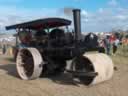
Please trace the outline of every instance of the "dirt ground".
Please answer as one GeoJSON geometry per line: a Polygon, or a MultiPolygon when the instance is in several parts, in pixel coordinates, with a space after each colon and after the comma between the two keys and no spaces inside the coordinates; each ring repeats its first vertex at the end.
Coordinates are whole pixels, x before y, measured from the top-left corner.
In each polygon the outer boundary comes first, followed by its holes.
{"type": "Polygon", "coordinates": [[[78,82],[73,81],[68,74],[65,74],[61,76],[50,78],[41,78],[34,80],[29,81],[21,80],[18,75],[15,68],[15,64],[10,58],[10,57],[0,55],[0,96],[128,96],[128,59],[127,57],[123,57],[117,56],[113,57],[113,60],[117,68],[117,72],[116,70],[113,77],[111,80],[95,85],[91,86],[86,86],[78,82]]]}

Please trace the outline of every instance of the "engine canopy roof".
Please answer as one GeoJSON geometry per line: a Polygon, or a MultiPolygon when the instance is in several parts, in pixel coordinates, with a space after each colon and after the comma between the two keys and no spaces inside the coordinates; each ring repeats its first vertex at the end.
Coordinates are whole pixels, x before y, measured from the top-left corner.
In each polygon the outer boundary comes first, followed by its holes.
{"type": "Polygon", "coordinates": [[[63,18],[43,18],[45,19],[40,19],[32,21],[22,23],[8,26],[6,26],[6,30],[17,29],[22,29],[20,28],[25,29],[32,29],[37,30],[43,28],[43,29],[52,28],[56,27],[67,26],[71,24],[71,21],[63,18]]]}

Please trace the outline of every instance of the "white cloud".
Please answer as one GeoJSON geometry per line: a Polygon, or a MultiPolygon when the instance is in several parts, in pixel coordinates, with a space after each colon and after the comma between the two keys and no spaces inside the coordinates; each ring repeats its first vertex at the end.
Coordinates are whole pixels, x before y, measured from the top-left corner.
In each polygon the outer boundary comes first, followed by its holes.
{"type": "Polygon", "coordinates": [[[99,8],[98,12],[101,13],[105,12],[104,11],[104,9],[103,8],[99,8]]]}
{"type": "Polygon", "coordinates": [[[84,10],[82,10],[81,13],[81,15],[86,16],[88,16],[88,12],[84,10]]]}
{"type": "MultiPolygon", "coordinates": [[[[121,28],[125,29],[128,27],[123,25],[128,25],[128,9],[119,6],[117,7],[113,7],[113,6],[117,6],[118,4],[117,0],[111,0],[109,3],[110,6],[106,6],[106,8],[100,8],[95,12],[91,12],[87,10],[83,9],[81,12],[82,18],[82,31],[84,32],[89,31],[93,32],[94,31],[102,31],[100,32],[106,31],[110,31],[114,28],[121,28]]],[[[46,17],[53,17],[57,16],[66,18],[70,18],[72,21],[72,8],[57,9],[43,8],[39,10],[36,9],[32,10],[33,9],[18,8],[14,6],[10,5],[6,6],[0,6],[0,11],[1,9],[0,16],[0,30],[4,31],[5,26],[13,24],[18,23],[35,19],[46,17]]],[[[13,0],[16,2],[20,2],[23,0],[13,0]]],[[[11,0],[8,0],[8,2],[11,2],[11,0]]],[[[1,2],[3,1],[4,3],[4,0],[2,0],[1,2]]]]}
{"type": "MultiPolygon", "coordinates": [[[[85,10],[83,10],[81,11],[82,15],[82,31],[84,32],[89,31],[93,32],[102,31],[100,32],[107,31],[111,31],[113,27],[114,28],[122,28],[123,25],[128,24],[128,16],[127,9],[120,10],[117,8],[113,10],[114,9],[108,8],[102,8],[94,12],[89,12],[85,10]],[[115,13],[116,12],[118,13],[115,13]]],[[[57,11],[60,9],[52,9],[44,8],[39,10],[35,10],[23,9],[18,9],[14,7],[10,7],[8,8],[4,7],[0,7],[3,11],[1,11],[0,16],[1,16],[0,21],[0,28],[3,28],[8,25],[18,23],[35,19],[47,17],[54,17],[56,16],[69,18],[70,17],[66,17],[67,15],[68,14],[64,15],[62,11],[57,11]]],[[[70,18],[71,19],[72,19],[72,15],[70,18]]],[[[123,28],[125,28],[124,26],[123,28]]],[[[71,13],[70,14],[71,16],[71,13]]]]}
{"type": "Polygon", "coordinates": [[[100,8],[95,12],[92,13],[88,12],[89,16],[85,18],[83,18],[82,22],[82,26],[83,30],[88,31],[92,31],[90,32],[97,31],[95,32],[99,31],[103,32],[104,31],[110,31],[114,28],[117,29],[115,28],[120,29],[128,29],[128,27],[125,25],[128,25],[128,9],[121,7],[114,8],[112,7],[108,7],[104,8],[100,8]]]}
{"type": "Polygon", "coordinates": [[[111,0],[111,2],[110,0],[108,4],[111,6],[117,6],[118,4],[117,0],[111,0]]]}
{"type": "Polygon", "coordinates": [[[6,26],[18,23],[29,21],[34,19],[38,19],[52,16],[54,17],[58,15],[57,13],[56,15],[57,11],[58,10],[54,9],[43,8],[39,10],[34,10],[21,8],[17,8],[13,6],[7,6],[9,7],[4,6],[0,6],[0,11],[1,9],[0,16],[0,32],[4,32],[5,30],[5,26],[6,26]]]}
{"type": "Polygon", "coordinates": [[[124,20],[128,18],[128,16],[122,15],[117,15],[116,18],[122,20],[124,20]]]}

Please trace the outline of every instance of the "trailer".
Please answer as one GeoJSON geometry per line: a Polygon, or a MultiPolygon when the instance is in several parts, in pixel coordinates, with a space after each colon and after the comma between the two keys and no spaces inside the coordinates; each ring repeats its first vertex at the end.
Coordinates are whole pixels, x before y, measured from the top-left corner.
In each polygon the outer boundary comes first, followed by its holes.
{"type": "MultiPolygon", "coordinates": [[[[38,78],[42,76],[47,76],[51,75],[54,76],[59,74],[63,74],[65,72],[72,74],[72,77],[78,79],[82,82],[87,85],[91,85],[99,83],[108,80],[112,77],[113,73],[113,63],[110,57],[103,53],[99,52],[100,47],[96,45],[91,47],[88,42],[83,39],[82,40],[81,27],[81,18],[80,9],[73,9],[74,26],[74,30],[73,32],[69,32],[68,27],[72,24],[71,20],[66,19],[62,18],[48,18],[36,20],[19,24],[7,26],[6,29],[9,30],[14,29],[16,30],[18,35],[17,38],[21,41],[19,45],[22,46],[18,49],[16,57],[16,65],[17,71],[22,80],[30,80],[38,78]],[[97,52],[92,52],[95,51],[97,52]]],[[[90,39],[93,40],[94,38],[93,34],[90,39]]]]}

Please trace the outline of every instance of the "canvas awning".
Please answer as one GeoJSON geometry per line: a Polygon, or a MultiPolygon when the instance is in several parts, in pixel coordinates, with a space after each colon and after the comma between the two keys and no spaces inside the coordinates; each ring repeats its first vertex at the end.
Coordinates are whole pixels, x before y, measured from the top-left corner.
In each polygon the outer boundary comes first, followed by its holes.
{"type": "Polygon", "coordinates": [[[17,29],[23,28],[24,29],[35,29],[36,30],[41,28],[45,29],[48,28],[52,28],[57,27],[70,25],[71,23],[71,21],[66,19],[60,18],[43,18],[45,19],[40,19],[32,21],[19,24],[12,25],[8,26],[6,26],[6,30],[17,29]]]}

